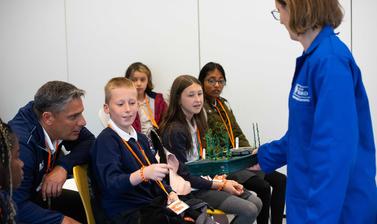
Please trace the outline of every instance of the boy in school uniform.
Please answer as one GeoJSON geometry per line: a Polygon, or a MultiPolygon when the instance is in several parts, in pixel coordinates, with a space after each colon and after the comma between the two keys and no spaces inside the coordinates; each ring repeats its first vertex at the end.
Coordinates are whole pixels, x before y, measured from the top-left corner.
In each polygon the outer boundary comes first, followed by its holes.
{"type": "MultiPolygon", "coordinates": [[[[139,223],[156,222],[161,221],[162,212],[158,212],[160,209],[166,212],[165,207],[173,201],[179,200],[177,194],[167,185],[162,181],[165,175],[169,173],[170,166],[166,164],[158,164],[154,156],[150,150],[149,144],[146,136],[136,132],[132,125],[136,116],[138,111],[137,96],[137,91],[131,80],[123,77],[117,77],[110,80],[105,87],[105,98],[104,111],[111,116],[108,125],[99,135],[91,152],[92,166],[94,179],[100,192],[99,196],[101,205],[104,210],[107,217],[112,223],[139,223]],[[149,211],[150,215],[146,216],[142,211],[149,211]],[[152,204],[153,209],[150,209],[152,204]]],[[[166,220],[174,223],[183,223],[183,219],[179,216],[172,215],[174,220],[166,220]]]]}

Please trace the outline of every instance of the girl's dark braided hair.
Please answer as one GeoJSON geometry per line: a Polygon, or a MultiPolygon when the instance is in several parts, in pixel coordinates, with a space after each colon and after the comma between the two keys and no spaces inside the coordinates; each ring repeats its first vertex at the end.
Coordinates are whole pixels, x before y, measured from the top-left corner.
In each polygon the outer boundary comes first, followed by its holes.
{"type": "Polygon", "coordinates": [[[6,194],[0,193],[0,210],[1,208],[0,217],[1,223],[11,224],[15,223],[15,218],[16,212],[12,198],[13,191],[12,180],[11,164],[12,158],[12,152],[16,139],[13,132],[11,131],[10,127],[6,124],[0,119],[0,166],[1,170],[0,175],[3,177],[0,177],[1,182],[0,188],[1,188],[10,194],[4,193],[6,194]]]}

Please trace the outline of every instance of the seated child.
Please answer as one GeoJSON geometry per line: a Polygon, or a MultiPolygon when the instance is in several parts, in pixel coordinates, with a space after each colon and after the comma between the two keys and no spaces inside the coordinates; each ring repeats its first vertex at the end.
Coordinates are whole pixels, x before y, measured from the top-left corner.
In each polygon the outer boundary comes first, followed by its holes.
{"type": "Polygon", "coordinates": [[[3,123],[0,118],[0,223],[16,223],[15,217],[16,213],[15,207],[12,199],[12,195],[13,189],[18,187],[21,183],[23,177],[23,173],[22,169],[24,164],[19,158],[19,146],[17,138],[15,134],[11,130],[7,124],[3,123]]]}
{"type": "MultiPolygon", "coordinates": [[[[134,121],[132,125],[137,132],[141,132],[149,137],[149,133],[152,128],[158,129],[164,112],[166,112],[167,106],[162,94],[153,91],[154,86],[152,80],[152,74],[149,68],[144,64],[140,62],[136,62],[129,65],[126,71],[125,77],[132,80],[137,90],[137,102],[139,105],[138,112],[134,121]]],[[[103,124],[107,126],[108,119],[108,115],[101,109],[99,112],[99,116],[103,124]]]]}
{"type": "Polygon", "coordinates": [[[160,129],[163,143],[166,148],[178,158],[179,164],[178,174],[186,180],[190,182],[191,186],[198,190],[192,192],[194,196],[208,203],[211,207],[220,209],[227,213],[237,215],[232,223],[253,223],[262,207],[262,201],[256,196],[247,191],[243,191],[243,186],[235,181],[229,180],[218,182],[208,180],[201,177],[191,175],[185,164],[188,161],[198,160],[202,155],[202,150],[201,139],[205,133],[206,123],[203,108],[203,91],[200,82],[194,77],[188,75],[184,75],[176,78],[172,85],[170,95],[169,105],[167,113],[161,125],[160,129]]]}
{"type": "Polygon", "coordinates": [[[105,98],[104,111],[111,116],[108,125],[99,135],[91,152],[92,166],[93,176],[100,193],[99,197],[101,205],[111,223],[164,223],[169,221],[171,223],[183,223],[183,219],[178,216],[163,221],[161,213],[153,212],[149,209],[150,214],[147,218],[144,211],[152,206],[159,208],[163,208],[169,203],[178,199],[178,196],[162,180],[169,171],[170,166],[166,164],[157,164],[155,158],[149,148],[148,140],[145,135],[136,132],[132,126],[138,110],[137,97],[137,92],[131,80],[122,77],[118,77],[110,80],[105,87],[105,98]]]}
{"type": "Polygon", "coordinates": [[[139,132],[145,134],[149,134],[150,130],[152,126],[156,129],[158,129],[161,122],[163,114],[166,112],[167,106],[162,94],[152,91],[154,86],[152,82],[152,75],[150,69],[144,64],[140,62],[135,62],[129,66],[125,74],[125,77],[132,80],[137,90],[138,96],[137,95],[139,107],[138,113],[132,126],[139,132]]]}

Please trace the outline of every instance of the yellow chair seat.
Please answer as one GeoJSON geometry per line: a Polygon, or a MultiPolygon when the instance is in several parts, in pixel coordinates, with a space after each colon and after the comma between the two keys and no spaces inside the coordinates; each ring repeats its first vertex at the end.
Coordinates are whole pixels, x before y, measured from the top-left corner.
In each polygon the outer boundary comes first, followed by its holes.
{"type": "Polygon", "coordinates": [[[221,215],[225,214],[222,210],[216,209],[211,210],[213,209],[207,209],[207,214],[210,215],[221,215]]]}

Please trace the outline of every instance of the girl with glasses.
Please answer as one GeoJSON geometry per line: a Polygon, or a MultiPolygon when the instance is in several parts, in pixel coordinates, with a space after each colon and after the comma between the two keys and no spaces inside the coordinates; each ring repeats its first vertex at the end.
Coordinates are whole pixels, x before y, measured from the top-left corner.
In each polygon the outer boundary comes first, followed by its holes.
{"type": "MultiPolygon", "coordinates": [[[[229,143],[231,148],[235,148],[235,138],[238,137],[240,147],[250,147],[250,144],[239,126],[227,100],[220,96],[225,85],[226,81],[225,71],[220,64],[213,62],[208,62],[201,70],[199,76],[204,91],[205,101],[204,107],[207,113],[208,121],[208,127],[213,133],[217,134],[224,131],[227,133],[229,143]]],[[[256,192],[263,202],[263,206],[261,211],[257,218],[257,224],[268,224],[269,222],[270,206],[271,208],[271,224],[282,224],[285,202],[285,185],[286,179],[285,175],[275,171],[266,175],[262,172],[253,172],[246,169],[229,175],[228,178],[236,180],[240,183],[247,189],[256,192]]],[[[223,141],[221,147],[226,147],[223,141]]]]}

